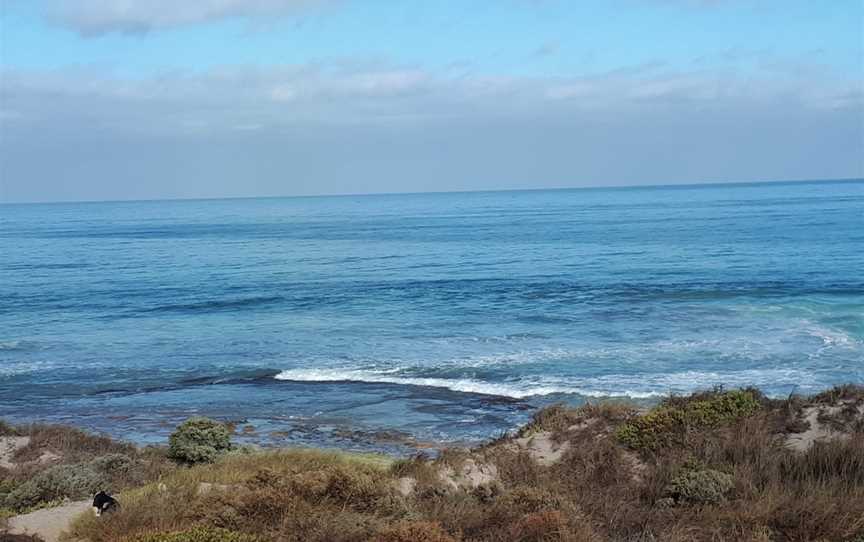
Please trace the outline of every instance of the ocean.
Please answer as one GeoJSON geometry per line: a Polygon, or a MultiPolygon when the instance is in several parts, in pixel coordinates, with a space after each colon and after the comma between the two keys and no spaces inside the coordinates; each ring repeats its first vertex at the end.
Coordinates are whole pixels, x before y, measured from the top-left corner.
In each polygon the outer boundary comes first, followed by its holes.
{"type": "Polygon", "coordinates": [[[430,442],[470,443],[494,436],[525,421],[538,406],[556,402],[576,404],[607,397],[651,401],[658,396],[714,387],[758,386],[774,397],[818,391],[839,383],[864,381],[864,180],[590,189],[245,199],[0,205],[0,418],[15,422],[40,421],[68,423],[143,443],[163,441],[177,423],[195,414],[237,423],[241,439],[266,445],[309,445],[403,453],[430,442]]]}

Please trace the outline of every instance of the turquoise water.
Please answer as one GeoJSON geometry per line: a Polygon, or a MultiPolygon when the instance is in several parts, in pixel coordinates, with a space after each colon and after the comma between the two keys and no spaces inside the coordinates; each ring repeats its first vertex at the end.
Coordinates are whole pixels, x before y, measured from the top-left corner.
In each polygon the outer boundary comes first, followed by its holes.
{"type": "Polygon", "coordinates": [[[194,413],[255,425],[251,439],[267,443],[331,445],[348,448],[399,448],[403,439],[475,441],[523,422],[535,406],[554,401],[579,402],[604,395],[642,398],[709,387],[756,385],[775,395],[812,392],[845,381],[864,382],[864,181],[538,191],[0,206],[0,416],[17,421],[46,420],[77,424],[139,441],[161,440],[175,423],[194,413]]]}

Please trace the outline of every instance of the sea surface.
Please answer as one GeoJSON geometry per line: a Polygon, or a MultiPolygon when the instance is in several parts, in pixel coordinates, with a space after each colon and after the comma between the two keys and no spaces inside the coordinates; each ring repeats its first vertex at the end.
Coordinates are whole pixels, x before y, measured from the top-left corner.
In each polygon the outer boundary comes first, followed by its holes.
{"type": "Polygon", "coordinates": [[[773,396],[814,392],[842,382],[864,382],[864,181],[256,199],[0,205],[0,419],[70,423],[141,442],[161,442],[179,421],[198,414],[233,422],[246,440],[274,445],[310,445],[405,452],[407,443],[472,442],[494,436],[525,421],[535,407],[557,401],[575,404],[610,396],[642,400],[716,386],[758,386],[773,396]]]}

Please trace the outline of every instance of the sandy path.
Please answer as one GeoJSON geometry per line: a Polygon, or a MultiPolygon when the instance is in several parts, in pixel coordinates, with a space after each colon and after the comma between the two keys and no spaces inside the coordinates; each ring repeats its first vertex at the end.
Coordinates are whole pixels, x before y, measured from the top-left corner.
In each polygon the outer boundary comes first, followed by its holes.
{"type": "Polygon", "coordinates": [[[91,500],[71,502],[58,507],[43,509],[26,514],[13,517],[9,519],[9,529],[11,534],[35,534],[40,536],[47,542],[58,542],[60,533],[68,527],[72,519],[91,508],[91,500]]]}

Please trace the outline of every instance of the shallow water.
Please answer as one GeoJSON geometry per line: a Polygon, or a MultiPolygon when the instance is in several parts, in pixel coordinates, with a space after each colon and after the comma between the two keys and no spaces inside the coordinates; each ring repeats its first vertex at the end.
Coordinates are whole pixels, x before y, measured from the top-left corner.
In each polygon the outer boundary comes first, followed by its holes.
{"type": "Polygon", "coordinates": [[[643,398],[723,384],[729,386],[756,385],[775,395],[812,392],[837,383],[864,380],[864,181],[541,191],[0,206],[0,416],[17,421],[40,419],[73,423],[144,442],[161,440],[176,422],[196,413],[255,425],[248,439],[266,442],[398,450],[404,440],[476,441],[521,423],[538,404],[608,396],[643,398]]]}

